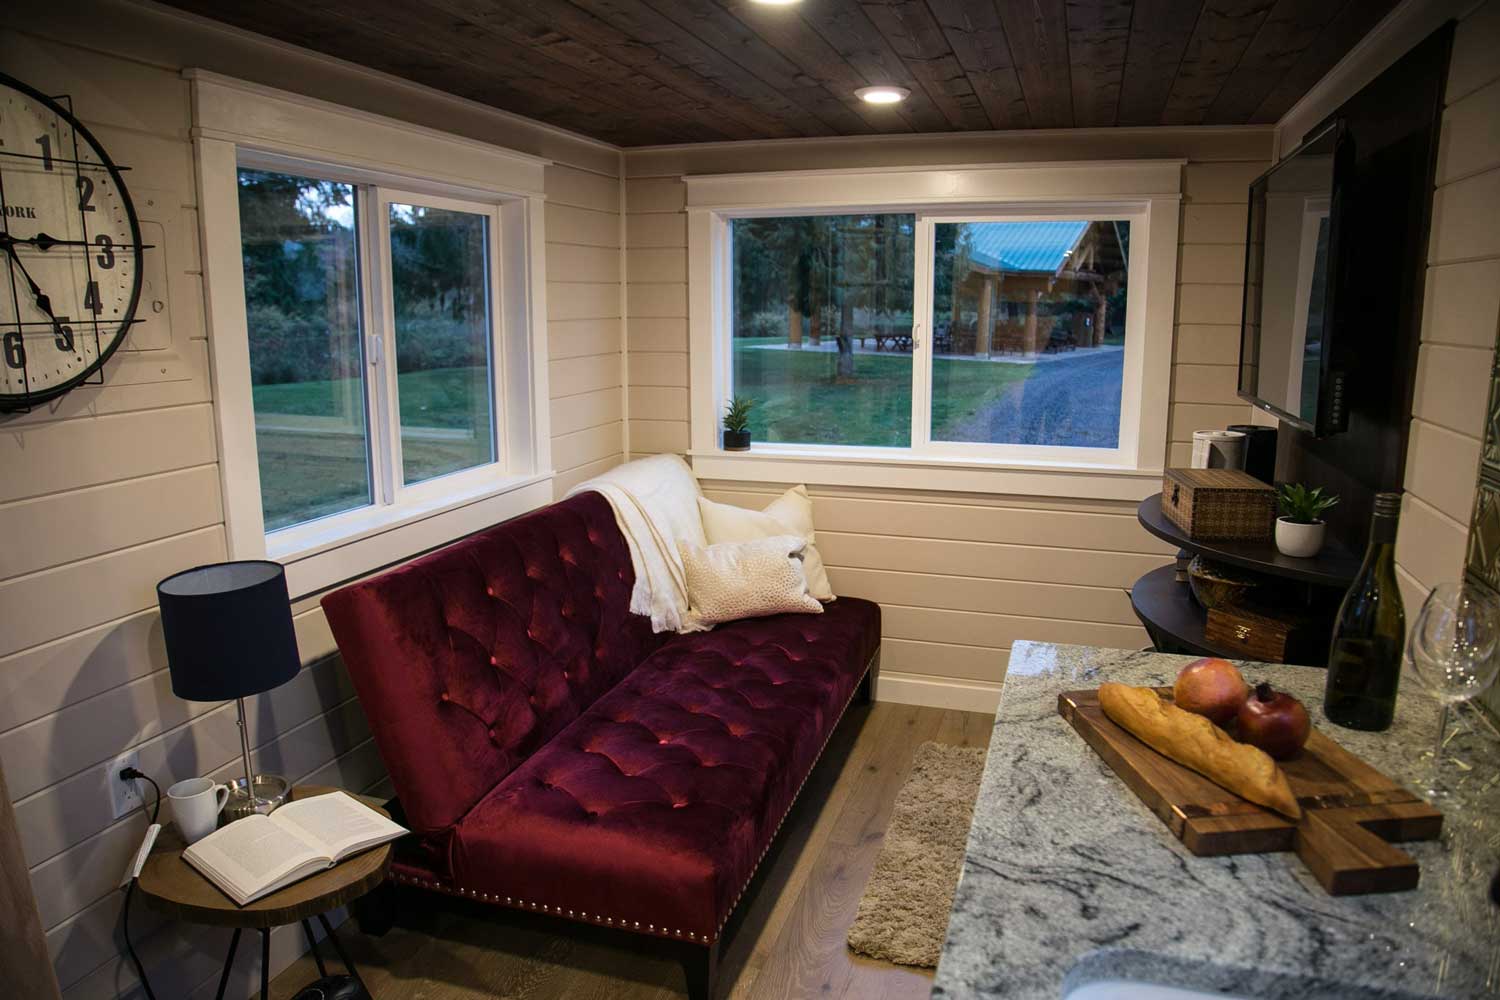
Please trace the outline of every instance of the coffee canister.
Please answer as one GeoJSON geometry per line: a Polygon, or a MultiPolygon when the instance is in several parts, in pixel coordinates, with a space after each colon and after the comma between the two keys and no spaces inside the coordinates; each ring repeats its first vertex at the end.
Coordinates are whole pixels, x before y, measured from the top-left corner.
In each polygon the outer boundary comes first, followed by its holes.
{"type": "Polygon", "coordinates": [[[1245,436],[1243,468],[1246,472],[1265,483],[1274,485],[1277,450],[1277,428],[1268,426],[1243,424],[1229,426],[1226,430],[1242,432],[1245,436]]]}

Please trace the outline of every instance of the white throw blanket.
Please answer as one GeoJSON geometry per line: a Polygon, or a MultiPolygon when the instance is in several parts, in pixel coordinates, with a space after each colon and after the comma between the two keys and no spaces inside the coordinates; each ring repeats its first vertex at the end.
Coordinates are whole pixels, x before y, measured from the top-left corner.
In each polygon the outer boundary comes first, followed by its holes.
{"type": "Polygon", "coordinates": [[[698,503],[701,492],[691,469],[680,456],[663,454],[623,464],[569,489],[567,497],[586,491],[600,492],[612,506],[619,528],[628,542],[635,574],[630,611],[651,617],[654,632],[695,632],[709,629],[690,613],[685,572],[677,543],[684,540],[702,548],[706,543],[698,503]]]}

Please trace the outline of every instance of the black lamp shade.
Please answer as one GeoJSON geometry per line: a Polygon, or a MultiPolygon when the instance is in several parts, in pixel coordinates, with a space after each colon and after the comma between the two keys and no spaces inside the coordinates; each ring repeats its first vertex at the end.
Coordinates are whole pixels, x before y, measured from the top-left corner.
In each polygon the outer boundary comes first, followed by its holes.
{"type": "Polygon", "coordinates": [[[157,591],[173,692],[182,699],[196,701],[221,701],[265,692],[293,678],[301,669],[283,566],[270,561],[238,561],[197,567],[166,578],[158,584],[157,591]]]}

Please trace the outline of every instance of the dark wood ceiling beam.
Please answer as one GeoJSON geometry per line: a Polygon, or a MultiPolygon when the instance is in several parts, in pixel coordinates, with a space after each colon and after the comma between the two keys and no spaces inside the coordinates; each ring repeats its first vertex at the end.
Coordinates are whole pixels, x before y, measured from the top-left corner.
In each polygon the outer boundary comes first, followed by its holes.
{"type": "MultiPolygon", "coordinates": [[[[864,134],[879,130],[875,123],[859,113],[861,103],[852,94],[840,95],[802,67],[713,0],[647,0],[654,9],[775,89],[813,112],[837,134],[864,134]]],[[[782,11],[783,16],[796,17],[792,12],[782,11]]]]}
{"type": "MultiPolygon", "coordinates": [[[[1351,0],[1344,5],[1307,48],[1297,58],[1247,120],[1253,123],[1274,123],[1395,7],[1397,0],[1351,0]]],[[[1297,142],[1301,137],[1291,137],[1290,142],[1297,142]]]]}
{"type": "Polygon", "coordinates": [[[947,131],[955,126],[939,108],[925,89],[854,0],[817,0],[816,3],[798,5],[797,14],[864,80],[860,85],[894,85],[909,89],[911,93],[901,110],[919,131],[947,131]]]}
{"type": "Polygon", "coordinates": [[[1061,128],[1074,126],[1070,64],[1066,19],[1063,0],[997,0],[997,7],[1018,73],[1033,128],[1061,128]]]}
{"type": "Polygon", "coordinates": [[[641,0],[570,0],[571,5],[587,12],[619,29],[636,41],[651,47],[679,64],[690,68],[741,98],[751,101],[781,120],[799,135],[810,136],[834,134],[834,129],[809,110],[798,105],[756,76],[660,14],[641,0]]]}
{"type": "Polygon", "coordinates": [[[879,132],[908,132],[916,128],[910,117],[900,106],[876,107],[867,104],[855,96],[855,91],[868,83],[855,69],[792,9],[770,7],[745,0],[714,0],[726,13],[784,55],[803,72],[852,109],[872,130],[879,132]]]}
{"type": "Polygon", "coordinates": [[[1159,124],[1181,61],[1197,22],[1204,0],[1136,0],[1127,45],[1127,53],[1118,106],[1116,124],[1123,126],[1146,126],[1159,124]]]}
{"type": "Polygon", "coordinates": [[[893,51],[901,59],[954,128],[964,130],[984,130],[994,127],[966,74],[924,0],[861,0],[861,6],[867,18],[882,34],[893,51]]]}
{"type": "Polygon", "coordinates": [[[1161,118],[1161,124],[1202,124],[1207,121],[1209,109],[1219,95],[1274,5],[1275,0],[1206,0],[1184,54],[1161,118]]]}
{"type": "Polygon", "coordinates": [[[968,0],[928,0],[928,5],[981,103],[992,126],[999,129],[1022,129],[1030,127],[1031,123],[1024,96],[1005,32],[993,3],[975,3],[968,0]]]}
{"type": "Polygon", "coordinates": [[[1304,0],[1279,0],[1269,13],[1235,69],[1208,110],[1206,119],[1219,123],[1244,123],[1297,60],[1345,4],[1359,0],[1329,0],[1325,3],[1309,3],[1304,0]]]}
{"type": "Polygon", "coordinates": [[[1074,123],[1078,127],[1101,127],[1116,125],[1133,11],[1133,0],[1070,0],[1065,7],[1074,123]]]}
{"type": "Polygon", "coordinates": [[[538,55],[583,72],[636,108],[649,107],[660,108],[662,116],[673,129],[685,135],[699,137],[694,141],[709,141],[733,138],[733,133],[724,129],[724,116],[707,105],[595,50],[545,24],[505,9],[491,0],[421,0],[424,4],[474,24],[505,47],[521,46],[538,55]]]}

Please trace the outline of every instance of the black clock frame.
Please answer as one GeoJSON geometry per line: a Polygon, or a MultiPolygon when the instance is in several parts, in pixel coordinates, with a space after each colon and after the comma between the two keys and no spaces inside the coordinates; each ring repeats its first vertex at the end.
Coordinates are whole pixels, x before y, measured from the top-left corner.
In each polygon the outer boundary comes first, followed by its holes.
{"type": "MultiPolygon", "coordinates": [[[[102,378],[102,368],[123,343],[129,327],[134,324],[144,278],[143,253],[148,247],[142,242],[140,224],[130,195],[122,176],[123,168],[116,166],[103,146],[59,99],[45,94],[6,74],[0,72],[0,87],[9,87],[24,94],[55,112],[74,132],[74,158],[69,161],[74,167],[75,177],[82,177],[81,165],[77,157],[77,141],[80,136],[98,154],[100,165],[114,181],[131,229],[132,241],[128,249],[136,254],[136,266],[130,298],[124,313],[107,344],[100,344],[100,323],[97,316],[90,320],[96,343],[97,358],[81,372],[64,382],[36,392],[31,391],[23,363],[22,372],[26,391],[19,394],[0,393],[0,413],[23,413],[72,391],[97,374],[102,378]]],[[[15,323],[0,322],[0,327],[13,327],[24,334],[18,303],[15,323]]],[[[0,210],[0,232],[9,233],[8,221],[0,210]]],[[[14,262],[7,254],[6,265],[14,286],[14,262]]],[[[19,155],[0,150],[0,158],[19,155]]],[[[0,184],[0,206],[3,206],[3,184],[0,184]]]]}

